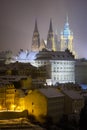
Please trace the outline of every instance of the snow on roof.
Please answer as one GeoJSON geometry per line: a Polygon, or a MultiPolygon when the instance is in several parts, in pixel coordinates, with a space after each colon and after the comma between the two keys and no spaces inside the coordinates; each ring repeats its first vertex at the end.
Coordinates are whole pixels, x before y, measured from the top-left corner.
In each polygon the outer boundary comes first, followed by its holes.
{"type": "Polygon", "coordinates": [[[65,89],[64,91],[63,89],[63,93],[73,99],[82,99],[83,97],[84,96],[80,95],[80,93],[76,91],[72,90],[69,90],[65,89]]]}
{"type": "Polygon", "coordinates": [[[36,58],[36,60],[74,60],[74,56],[72,55],[73,54],[67,51],[61,52],[63,51],[55,51],[57,52],[51,51],[39,51],[41,52],[37,53],[36,58]]]}
{"type": "Polygon", "coordinates": [[[17,57],[15,57],[15,59],[20,61],[21,60],[35,60],[36,58],[36,54],[39,52],[34,52],[24,51],[20,51],[17,57]]]}
{"type": "Polygon", "coordinates": [[[50,98],[59,97],[63,97],[64,96],[60,91],[59,93],[58,89],[54,88],[42,88],[38,90],[46,96],[46,97],[50,98]]]}

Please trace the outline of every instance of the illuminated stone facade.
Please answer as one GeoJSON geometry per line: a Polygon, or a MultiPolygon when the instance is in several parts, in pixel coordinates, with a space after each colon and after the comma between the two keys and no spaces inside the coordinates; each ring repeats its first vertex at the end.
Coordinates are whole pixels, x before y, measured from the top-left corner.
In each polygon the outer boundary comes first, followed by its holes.
{"type": "Polygon", "coordinates": [[[40,51],[44,49],[44,48],[50,51],[65,51],[67,49],[74,54],[76,59],[77,57],[77,56],[74,50],[73,43],[73,33],[70,29],[68,20],[68,16],[66,22],[67,23],[65,23],[63,31],[62,31],[59,40],[58,37],[57,30],[56,33],[53,32],[52,21],[51,19],[50,22],[47,38],[47,43],[41,41],[41,44],[40,42],[40,38],[37,26],[37,21],[35,21],[35,27],[32,40],[32,51],[40,51]]]}
{"type": "Polygon", "coordinates": [[[35,21],[35,26],[32,40],[32,44],[31,51],[43,51],[41,50],[46,49],[52,51],[52,50],[55,51],[57,50],[56,47],[55,43],[54,34],[52,26],[52,20],[50,20],[50,24],[48,33],[47,38],[47,42],[46,44],[44,40],[43,39],[40,43],[40,38],[37,25],[37,21],[35,21]]]}
{"type": "Polygon", "coordinates": [[[25,110],[24,101],[24,96],[25,96],[24,92],[20,89],[17,89],[21,87],[18,85],[21,85],[22,89],[25,89],[25,83],[26,85],[26,89],[28,89],[27,86],[28,79],[27,82],[25,79],[25,81],[21,79],[21,81],[17,79],[18,82],[15,83],[16,80],[14,80],[18,77],[14,76],[4,76],[0,77],[0,78],[2,82],[0,82],[0,111],[21,111],[25,110]]]}
{"type": "Polygon", "coordinates": [[[64,30],[61,32],[60,39],[60,51],[65,51],[67,48],[71,53],[72,51],[72,53],[75,57],[76,59],[77,57],[77,56],[74,50],[73,45],[74,44],[73,41],[73,33],[70,29],[68,20],[68,16],[66,22],[64,26],[64,30]]]}
{"type": "Polygon", "coordinates": [[[24,53],[24,57],[23,59],[23,53],[25,52],[22,52],[22,55],[21,52],[19,56],[16,60],[16,61],[23,62],[27,63],[28,62],[32,65],[38,68],[39,67],[43,66],[47,66],[48,70],[47,68],[48,79],[50,76],[51,82],[51,84],[62,83],[72,82],[75,83],[75,62],[74,57],[70,51],[69,50],[63,51],[50,51],[44,50],[39,52],[35,53],[37,52],[31,52],[27,54],[29,55],[25,54],[24,53]],[[21,54],[22,56],[20,56],[21,54]],[[33,56],[33,60],[32,58],[33,56]],[[49,65],[49,69],[48,67],[49,65]]]}
{"type": "Polygon", "coordinates": [[[5,83],[3,84],[1,84],[0,87],[0,110],[14,110],[15,98],[15,92],[16,92],[13,84],[5,83]]]}
{"type": "Polygon", "coordinates": [[[3,84],[5,85],[0,85],[0,110],[10,110],[15,109],[13,107],[14,103],[15,91],[14,85],[8,84],[3,84]]]}
{"type": "Polygon", "coordinates": [[[58,50],[57,52],[57,45],[59,46],[57,39],[57,36],[55,41],[54,36],[52,25],[52,20],[50,20],[50,24],[48,32],[47,40],[47,44],[46,44],[43,39],[40,45],[40,38],[37,25],[37,21],[35,21],[35,27],[32,40],[32,48],[31,52],[27,51],[25,51],[21,50],[17,57],[15,57],[15,61],[28,63],[28,62],[32,65],[36,67],[39,67],[45,65],[49,66],[49,68],[47,72],[49,75],[51,84],[62,83],[72,82],[75,83],[75,65],[73,45],[73,34],[69,28],[68,17],[67,20],[65,24],[63,32],[61,32],[60,45],[60,51],[58,50]],[[56,41],[57,43],[54,42],[56,41]]]}
{"type": "Polygon", "coordinates": [[[50,24],[47,38],[47,49],[51,51],[54,50],[52,51],[56,51],[55,41],[54,40],[54,35],[52,25],[52,20],[50,20],[50,24]]]}
{"type": "Polygon", "coordinates": [[[43,122],[45,121],[46,117],[52,117],[53,121],[56,122],[58,121],[63,114],[64,112],[64,95],[57,90],[58,89],[52,88],[44,88],[36,90],[31,91],[31,90],[27,93],[29,94],[25,96],[25,109],[27,109],[29,113],[29,115],[31,115],[35,116],[35,117],[38,121],[43,122]]]}
{"type": "Polygon", "coordinates": [[[37,19],[35,22],[35,26],[33,35],[32,40],[32,45],[31,50],[34,51],[38,51],[38,50],[40,46],[40,38],[37,25],[37,19]]]}
{"type": "Polygon", "coordinates": [[[61,45],[61,51],[64,51],[68,48],[72,53],[73,51],[73,32],[71,32],[68,21],[68,17],[67,16],[67,20],[64,26],[64,29],[61,33],[60,43],[61,45]]]}
{"type": "Polygon", "coordinates": [[[51,84],[53,84],[53,85],[57,83],[66,83],[71,82],[75,83],[75,62],[74,57],[68,50],[64,52],[56,52],[58,51],[54,52],[50,51],[40,52],[37,54],[37,59],[36,57],[35,63],[38,67],[44,65],[48,64],[49,66],[48,72],[50,79],[51,84]]]}

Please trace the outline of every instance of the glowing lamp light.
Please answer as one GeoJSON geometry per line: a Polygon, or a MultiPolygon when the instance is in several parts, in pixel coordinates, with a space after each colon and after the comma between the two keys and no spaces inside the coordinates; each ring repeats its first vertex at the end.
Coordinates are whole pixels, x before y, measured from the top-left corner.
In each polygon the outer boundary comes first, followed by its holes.
{"type": "Polygon", "coordinates": [[[15,109],[18,111],[23,111],[23,108],[19,106],[15,109]]]}
{"type": "Polygon", "coordinates": [[[0,104],[0,110],[2,110],[2,106],[0,104]]]}
{"type": "Polygon", "coordinates": [[[20,110],[20,106],[19,107],[18,105],[17,110],[20,110]]]}
{"type": "Polygon", "coordinates": [[[16,107],[13,103],[11,106],[11,110],[15,110],[15,106],[16,107]]]}

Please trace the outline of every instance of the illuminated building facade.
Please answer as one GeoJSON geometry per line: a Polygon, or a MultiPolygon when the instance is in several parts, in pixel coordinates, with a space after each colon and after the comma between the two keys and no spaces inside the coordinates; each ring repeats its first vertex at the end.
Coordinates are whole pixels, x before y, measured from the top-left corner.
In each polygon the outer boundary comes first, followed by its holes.
{"type": "Polygon", "coordinates": [[[7,83],[3,83],[5,84],[0,85],[0,110],[3,111],[3,110],[8,111],[9,110],[10,111],[14,111],[19,110],[19,111],[21,110],[19,109],[24,110],[22,109],[21,108],[22,108],[23,108],[23,104],[22,103],[22,107],[21,107],[21,102],[20,101],[21,99],[19,95],[21,94],[15,89],[15,88],[13,84],[7,83]]]}
{"type": "Polygon", "coordinates": [[[37,21],[35,21],[35,25],[32,41],[32,51],[43,51],[41,50],[46,49],[50,51],[65,51],[67,49],[75,55],[75,59],[77,57],[73,47],[73,33],[70,29],[69,23],[68,20],[68,16],[66,19],[66,23],[65,23],[63,31],[61,33],[59,40],[58,39],[58,35],[56,30],[56,33],[53,32],[52,21],[51,19],[50,22],[47,38],[47,43],[45,43],[43,39],[41,42],[40,44],[40,38],[37,25],[37,21]]]}
{"type": "Polygon", "coordinates": [[[73,53],[73,32],[71,32],[69,25],[68,18],[67,16],[67,20],[64,26],[64,30],[61,32],[60,43],[61,49],[60,47],[61,51],[66,51],[64,50],[69,49],[71,53],[72,51],[73,53]]]}
{"type": "Polygon", "coordinates": [[[73,33],[70,29],[69,23],[68,20],[68,16],[66,22],[64,26],[64,30],[61,32],[60,39],[60,51],[65,51],[67,48],[71,53],[72,51],[72,53],[75,57],[76,59],[77,57],[77,56],[74,50],[73,45],[73,33]]]}
{"type": "Polygon", "coordinates": [[[9,84],[5,83],[7,84],[4,83],[4,86],[2,83],[0,86],[0,110],[11,110],[15,109],[13,108],[14,102],[15,93],[15,89],[13,84],[9,84]]]}
{"type": "Polygon", "coordinates": [[[48,72],[50,79],[50,85],[53,85],[51,84],[55,85],[57,83],[69,83],[67,82],[75,83],[75,63],[74,56],[67,50],[64,52],[59,52],[55,51],[57,52],[47,51],[42,51],[37,54],[37,59],[36,57],[35,63],[38,67],[44,65],[48,64],[49,66],[48,72]]]}
{"type": "Polygon", "coordinates": [[[57,33],[56,35],[56,39],[54,39],[54,36],[52,24],[52,20],[50,20],[50,24],[48,32],[47,41],[47,45],[42,39],[41,45],[40,43],[40,39],[38,30],[37,25],[37,21],[35,21],[35,27],[32,40],[32,48],[31,52],[27,51],[21,51],[17,57],[16,56],[15,61],[23,62],[27,63],[28,62],[32,64],[34,66],[39,67],[44,65],[48,65],[50,66],[48,70],[49,70],[48,72],[50,79],[50,84],[63,83],[71,82],[75,83],[75,62],[73,52],[73,34],[69,28],[68,17],[64,27],[64,31],[61,34],[60,45],[60,49],[59,47],[57,48],[57,44],[59,46],[59,42],[57,40],[57,33]],[[55,41],[57,42],[55,45],[55,41]],[[59,48],[58,52],[57,50],[59,48]]]}
{"type": "Polygon", "coordinates": [[[52,24],[52,20],[50,20],[50,24],[47,38],[47,43],[44,43],[46,42],[42,39],[41,43],[40,40],[40,38],[37,25],[37,21],[35,21],[35,26],[32,40],[32,45],[31,50],[34,51],[42,51],[44,49],[48,49],[46,50],[53,51],[51,50],[56,51],[57,49],[56,48],[54,36],[52,24]]]}
{"type": "Polygon", "coordinates": [[[6,76],[0,76],[0,111],[19,111],[19,112],[24,110],[25,109],[24,100],[25,92],[24,94],[23,89],[29,89],[31,83],[29,82],[31,82],[30,79],[27,78],[27,80],[25,76],[11,76],[13,75],[9,76],[5,75],[6,76]]]}
{"type": "Polygon", "coordinates": [[[39,51],[41,51],[46,48],[46,45],[44,40],[42,39],[40,44],[39,51]]]}
{"type": "MultiPolygon", "coordinates": [[[[50,76],[50,85],[53,85],[51,84],[55,85],[57,83],[66,83],[71,82],[75,83],[75,62],[74,57],[70,51],[69,50],[63,51],[51,51],[43,50],[45,51],[41,51],[36,53],[37,52],[31,52],[27,54],[29,55],[24,54],[24,57],[26,57],[26,60],[25,58],[22,58],[22,60],[20,55],[16,60],[16,61],[23,62],[27,63],[28,62],[34,66],[38,68],[39,67],[48,65],[47,66],[47,67],[49,66],[48,70],[47,68],[48,77],[47,80],[50,76]],[[31,55],[32,57],[34,59],[31,59],[31,55]],[[30,60],[29,58],[30,56],[30,60]]],[[[22,54],[19,54],[23,57],[23,53],[25,52],[22,52],[22,54]]]]}
{"type": "Polygon", "coordinates": [[[60,51],[60,41],[58,40],[59,38],[58,37],[58,33],[56,29],[56,33],[55,31],[54,35],[55,47],[57,51],[60,51]]]}
{"type": "Polygon", "coordinates": [[[29,115],[31,115],[35,116],[36,119],[41,122],[44,122],[47,116],[50,117],[52,117],[53,121],[56,122],[59,120],[64,113],[64,95],[56,89],[54,88],[42,88],[40,89],[36,90],[38,89],[36,89],[32,91],[30,90],[26,96],[25,97],[25,109],[27,109],[29,113],[29,115]]]}

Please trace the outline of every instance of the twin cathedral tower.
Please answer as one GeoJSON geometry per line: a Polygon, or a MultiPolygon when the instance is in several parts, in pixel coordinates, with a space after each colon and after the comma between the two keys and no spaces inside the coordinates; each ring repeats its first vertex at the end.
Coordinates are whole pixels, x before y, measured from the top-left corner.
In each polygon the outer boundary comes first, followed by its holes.
{"type": "Polygon", "coordinates": [[[73,49],[73,33],[70,29],[68,20],[68,16],[66,19],[66,20],[63,31],[62,31],[60,35],[60,39],[58,41],[58,37],[56,32],[54,35],[52,24],[52,20],[50,18],[50,24],[47,37],[47,42],[43,41],[45,40],[40,41],[40,37],[37,24],[37,20],[35,20],[35,26],[32,39],[32,43],[31,50],[34,51],[42,51],[44,49],[51,51],[65,51],[67,49],[75,55],[75,53],[73,49]]]}

